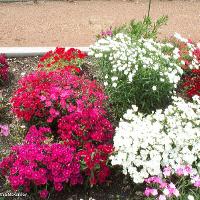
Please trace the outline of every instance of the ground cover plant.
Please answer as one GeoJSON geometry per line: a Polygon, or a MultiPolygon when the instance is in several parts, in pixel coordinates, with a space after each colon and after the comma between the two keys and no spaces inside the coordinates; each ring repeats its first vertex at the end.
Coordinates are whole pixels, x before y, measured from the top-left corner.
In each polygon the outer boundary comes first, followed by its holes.
{"type": "Polygon", "coordinates": [[[66,199],[66,195],[73,194],[69,191],[76,191],[76,198],[89,199],[91,194],[86,195],[86,191],[94,191],[91,197],[98,199],[109,199],[184,200],[199,199],[200,153],[199,145],[200,131],[199,67],[200,63],[198,46],[190,40],[185,39],[176,33],[174,41],[159,41],[155,40],[157,32],[149,18],[140,23],[132,22],[130,26],[123,27],[115,33],[111,28],[101,33],[95,44],[91,46],[89,53],[94,58],[89,58],[86,54],[76,49],[57,48],[38,59],[38,63],[33,70],[22,74],[10,98],[11,107],[10,112],[16,121],[1,125],[1,139],[9,138],[16,134],[20,135],[20,139],[3,153],[0,158],[0,178],[16,191],[28,193],[32,199],[42,198],[59,199],[66,199]],[[92,65],[92,69],[86,68],[87,58],[92,65]],[[93,72],[97,69],[92,77],[88,72],[93,72]],[[13,130],[13,122],[18,125],[13,130]],[[93,188],[88,190],[83,190],[84,187],[93,188]],[[113,188],[112,195],[108,195],[113,188]]]}

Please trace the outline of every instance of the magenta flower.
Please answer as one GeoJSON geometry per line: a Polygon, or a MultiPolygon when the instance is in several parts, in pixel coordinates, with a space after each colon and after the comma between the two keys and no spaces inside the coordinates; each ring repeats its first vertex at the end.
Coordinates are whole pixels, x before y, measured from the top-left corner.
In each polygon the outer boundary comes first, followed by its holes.
{"type": "Polygon", "coordinates": [[[195,187],[200,188],[200,177],[199,180],[197,180],[194,184],[195,187]]]}
{"type": "Polygon", "coordinates": [[[39,194],[42,199],[46,199],[48,196],[48,191],[45,189],[43,189],[43,190],[39,192],[39,194]]]}

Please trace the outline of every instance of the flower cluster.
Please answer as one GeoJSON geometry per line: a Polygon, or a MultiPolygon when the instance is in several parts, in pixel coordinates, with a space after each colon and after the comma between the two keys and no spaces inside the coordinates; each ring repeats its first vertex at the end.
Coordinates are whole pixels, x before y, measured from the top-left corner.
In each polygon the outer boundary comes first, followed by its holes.
{"type": "Polygon", "coordinates": [[[111,28],[104,30],[106,31],[101,31],[101,33],[97,35],[98,40],[99,39],[102,38],[106,38],[108,36],[112,36],[113,34],[112,27],[109,27],[111,28]]]}
{"type": "Polygon", "coordinates": [[[174,36],[176,40],[172,42],[179,48],[174,50],[174,53],[179,60],[180,60],[182,68],[185,69],[199,69],[200,67],[200,49],[197,45],[193,43],[191,39],[187,39],[183,38],[180,34],[176,33],[175,32],[174,36]]]}
{"type": "MultiPolygon", "coordinates": [[[[57,70],[49,72],[43,71],[38,71],[22,78],[19,83],[20,87],[19,87],[11,101],[13,105],[13,110],[16,115],[30,124],[39,125],[45,125],[50,127],[53,132],[50,140],[62,141],[67,145],[76,149],[76,151],[80,156],[80,161],[84,166],[83,174],[84,173],[89,176],[89,180],[92,185],[96,183],[102,183],[109,174],[109,170],[106,163],[109,155],[112,151],[111,140],[113,136],[113,128],[111,122],[106,118],[107,114],[104,108],[104,103],[107,98],[104,94],[100,86],[98,86],[96,82],[86,79],[82,76],[77,76],[72,74],[65,69],[63,70],[57,70]]],[[[44,137],[44,135],[34,134],[38,142],[40,137],[44,137]]]]}
{"type": "Polygon", "coordinates": [[[83,169],[84,169],[84,175],[89,178],[89,181],[91,186],[95,185],[99,183],[101,184],[105,182],[107,178],[110,174],[110,170],[108,166],[107,165],[108,157],[113,151],[113,145],[111,144],[105,144],[95,145],[90,142],[87,142],[83,147],[83,149],[78,152],[79,157],[80,156],[83,169]]]}
{"type": "Polygon", "coordinates": [[[184,77],[182,81],[182,83],[180,87],[182,93],[187,95],[187,96],[191,98],[192,97],[196,95],[200,96],[200,69],[192,69],[191,72],[190,72],[185,76],[184,77]]]}
{"type": "Polygon", "coordinates": [[[193,97],[193,102],[185,102],[182,98],[174,97],[173,103],[163,110],[158,110],[154,113],[147,115],[137,112],[137,107],[133,105],[132,109],[128,109],[124,117],[119,123],[119,127],[116,128],[116,133],[114,137],[114,146],[116,153],[115,155],[111,156],[112,165],[122,165],[124,174],[129,173],[135,183],[141,183],[151,175],[157,175],[161,174],[161,166],[171,166],[173,170],[182,163],[193,165],[198,168],[200,160],[200,148],[199,144],[200,136],[200,128],[199,126],[200,122],[199,118],[200,112],[200,100],[198,96],[193,97]]]}
{"type": "Polygon", "coordinates": [[[97,85],[95,81],[91,81],[82,77],[77,76],[70,73],[66,70],[58,70],[50,72],[41,71],[37,71],[22,78],[19,82],[19,87],[14,94],[13,98],[11,100],[13,107],[13,112],[20,118],[28,122],[42,121],[43,122],[52,123],[55,119],[56,121],[63,116],[71,114],[75,112],[82,114],[83,109],[93,109],[94,115],[97,114],[104,113],[102,107],[106,98],[107,98],[103,93],[102,89],[97,85]]]}
{"type": "Polygon", "coordinates": [[[43,69],[49,71],[57,69],[62,69],[64,68],[68,70],[73,72],[78,73],[80,72],[80,68],[83,60],[86,56],[86,54],[78,49],[71,48],[66,51],[65,52],[65,48],[58,48],[58,47],[54,50],[56,51],[51,51],[47,52],[44,56],[40,58],[40,63],[38,64],[38,68],[41,69],[43,69]]]}
{"type": "Polygon", "coordinates": [[[90,47],[89,55],[92,55],[100,59],[99,66],[102,76],[101,78],[104,84],[109,97],[109,100],[113,107],[116,111],[118,119],[121,117],[124,112],[128,109],[130,104],[136,104],[142,112],[150,113],[153,110],[164,107],[169,104],[172,92],[177,86],[183,72],[181,68],[178,64],[178,59],[170,55],[169,52],[173,54],[174,46],[169,43],[162,43],[156,42],[152,39],[145,39],[143,38],[135,40],[123,33],[119,33],[114,36],[99,39],[94,45],[90,47]]]}
{"type": "Polygon", "coordinates": [[[9,67],[7,63],[6,56],[4,54],[0,54],[0,83],[2,83],[8,80],[8,69],[9,67]]]}
{"type": "Polygon", "coordinates": [[[4,159],[0,164],[0,169],[3,175],[6,176],[11,185],[14,190],[21,188],[23,188],[24,192],[30,192],[32,186],[35,185],[37,188],[41,197],[45,199],[48,195],[47,186],[51,183],[56,191],[62,191],[64,183],[68,183],[71,185],[81,184],[83,180],[80,170],[80,165],[78,156],[74,154],[75,150],[74,148],[71,148],[63,144],[56,143],[52,144],[44,144],[44,138],[41,138],[42,135],[49,132],[49,130],[45,128],[41,128],[37,130],[36,127],[31,127],[27,136],[25,140],[24,144],[17,146],[12,147],[10,155],[4,159]],[[39,140],[41,144],[34,138],[35,134],[40,136],[39,140]]]}
{"type": "MultiPolygon", "coordinates": [[[[199,176],[197,171],[193,169],[190,165],[185,165],[183,166],[179,166],[175,169],[177,170],[172,170],[170,166],[165,167],[162,173],[162,177],[157,176],[153,176],[146,179],[145,180],[145,184],[146,182],[147,186],[144,192],[144,194],[146,198],[144,199],[152,200],[156,198],[158,200],[163,200],[172,199],[174,198],[178,200],[179,198],[181,199],[186,196],[188,197],[188,200],[192,199],[194,200],[194,195],[199,195],[198,189],[199,191],[200,187],[200,176],[199,176]],[[175,184],[174,184],[171,180],[175,180],[175,184]],[[190,194],[187,193],[189,192],[190,194]]],[[[199,199],[200,196],[196,197],[195,198],[195,199],[199,199]]]]}
{"type": "MultiPolygon", "coordinates": [[[[107,72],[110,74],[105,74],[107,81],[105,85],[111,84],[113,87],[117,87],[120,78],[125,75],[128,82],[132,82],[135,76],[141,67],[147,70],[150,69],[160,72],[161,77],[160,78],[165,80],[169,80],[170,83],[174,84],[175,88],[177,83],[180,79],[180,76],[183,72],[181,68],[177,64],[170,56],[166,55],[164,49],[169,48],[174,49],[173,45],[169,43],[164,44],[156,42],[152,39],[146,39],[142,38],[137,41],[131,41],[131,38],[125,34],[119,33],[113,38],[109,37],[102,39],[98,40],[94,45],[90,47],[89,55],[93,55],[98,58],[107,57],[113,67],[107,72]]],[[[101,67],[106,67],[105,65],[101,67]]]]}
{"type": "Polygon", "coordinates": [[[178,47],[178,51],[176,51],[176,54],[181,63],[181,67],[187,72],[183,77],[179,89],[179,91],[184,97],[185,95],[190,98],[196,95],[200,96],[200,48],[194,43],[193,43],[191,39],[187,39],[183,38],[180,34],[176,33],[175,32],[174,38],[175,36],[176,40],[172,42],[178,47]]]}

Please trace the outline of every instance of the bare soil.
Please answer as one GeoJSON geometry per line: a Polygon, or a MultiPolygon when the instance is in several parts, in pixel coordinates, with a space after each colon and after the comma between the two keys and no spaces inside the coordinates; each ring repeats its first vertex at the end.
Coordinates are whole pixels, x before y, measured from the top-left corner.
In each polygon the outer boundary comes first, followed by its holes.
{"type": "MultiPolygon", "coordinates": [[[[113,26],[112,27],[121,25],[133,19],[142,20],[147,11],[148,5],[148,0],[120,1],[115,0],[107,1],[94,1],[76,1],[72,2],[64,1],[41,1],[37,4],[32,3],[34,1],[17,3],[0,3],[0,46],[4,47],[5,46],[87,46],[91,44],[95,41],[95,35],[107,27],[113,26]]],[[[195,42],[200,42],[200,0],[186,1],[188,0],[175,0],[171,1],[165,0],[153,0],[152,3],[151,16],[155,19],[162,15],[168,15],[169,17],[168,25],[163,27],[161,30],[161,38],[168,37],[176,32],[180,33],[185,37],[192,38],[195,42]]]]}

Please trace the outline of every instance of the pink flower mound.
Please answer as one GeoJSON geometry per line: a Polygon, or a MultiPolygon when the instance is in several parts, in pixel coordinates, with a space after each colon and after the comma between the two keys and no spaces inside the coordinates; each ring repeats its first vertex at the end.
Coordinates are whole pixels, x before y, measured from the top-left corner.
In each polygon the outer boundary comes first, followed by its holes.
{"type": "MultiPolygon", "coordinates": [[[[58,70],[49,72],[41,71],[35,72],[23,78],[19,82],[19,88],[15,93],[11,101],[13,106],[13,112],[20,118],[32,125],[46,125],[51,128],[55,141],[63,141],[65,145],[75,149],[82,165],[82,174],[88,177],[91,185],[104,182],[110,173],[107,163],[108,157],[112,151],[113,147],[111,142],[114,130],[111,123],[106,117],[107,114],[104,108],[104,105],[107,98],[104,94],[102,89],[95,81],[91,81],[82,77],[74,75],[65,70],[58,70]]],[[[48,129],[39,129],[39,132],[35,131],[36,127],[32,127],[31,132],[34,136],[27,135],[28,140],[32,143],[41,144],[40,140],[44,140],[48,139],[49,131],[48,129]]]]}
{"type": "MultiPolygon", "coordinates": [[[[63,144],[56,143],[52,144],[44,144],[32,141],[31,130],[33,135],[37,132],[35,127],[32,127],[29,131],[24,144],[17,146],[12,147],[12,150],[9,156],[3,159],[3,160],[0,164],[0,169],[3,175],[7,177],[13,189],[16,190],[23,187],[24,192],[29,192],[34,184],[37,188],[41,197],[44,198],[48,195],[48,191],[44,190],[46,187],[46,185],[53,184],[55,190],[60,192],[63,188],[63,183],[68,183],[71,185],[81,184],[83,180],[80,170],[79,158],[75,156],[75,149],[68,147],[63,144]]],[[[39,128],[37,135],[44,133],[50,130],[43,128],[39,128]]]]}

